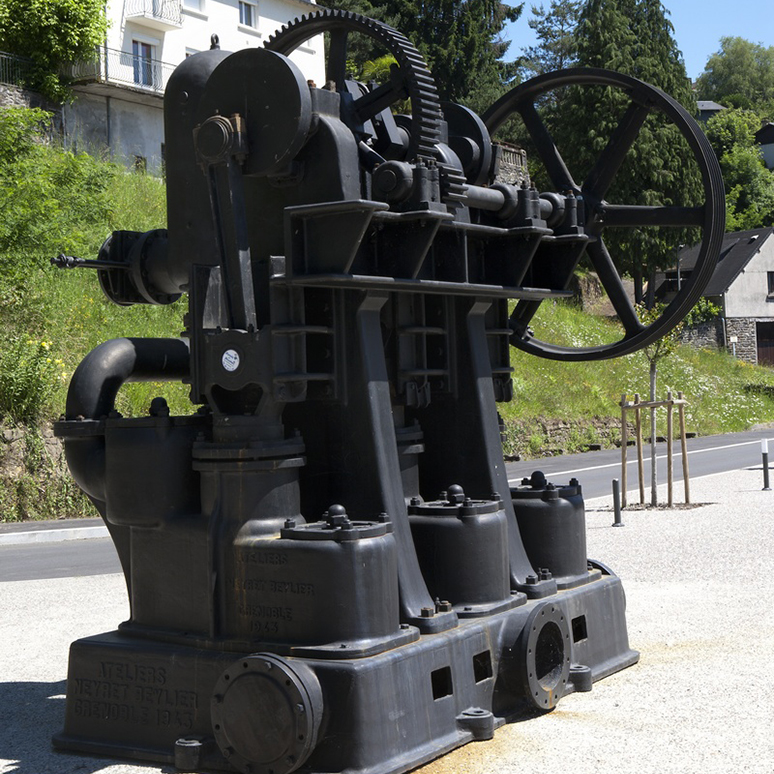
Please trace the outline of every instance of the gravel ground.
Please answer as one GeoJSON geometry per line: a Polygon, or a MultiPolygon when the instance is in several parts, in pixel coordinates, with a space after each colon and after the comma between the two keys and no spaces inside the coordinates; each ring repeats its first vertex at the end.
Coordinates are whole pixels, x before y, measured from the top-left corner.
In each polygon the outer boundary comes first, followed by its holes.
{"type": "MultiPolygon", "coordinates": [[[[613,529],[610,497],[587,502],[588,555],[613,567],[625,583],[630,644],[641,653],[641,663],[596,684],[592,692],[566,696],[552,713],[501,728],[491,741],[470,744],[419,770],[423,774],[561,773],[658,774],[774,773],[774,568],[774,492],[762,492],[760,468],[708,477],[693,482],[692,497],[702,506],[691,509],[624,511],[625,528],[613,529]]],[[[62,724],[68,645],[72,640],[112,628],[129,614],[122,576],[112,575],[81,578],[0,583],[0,772],[19,774],[129,774],[171,772],[172,767],[142,766],[52,752],[49,740],[62,724]]]]}

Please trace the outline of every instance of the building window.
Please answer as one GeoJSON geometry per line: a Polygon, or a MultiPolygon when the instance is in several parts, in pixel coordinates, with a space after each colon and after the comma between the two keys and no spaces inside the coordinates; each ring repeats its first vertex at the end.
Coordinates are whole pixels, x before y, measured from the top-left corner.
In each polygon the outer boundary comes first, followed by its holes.
{"type": "Polygon", "coordinates": [[[153,86],[153,46],[147,43],[136,40],[132,42],[133,64],[133,72],[134,82],[139,85],[146,86],[153,86]]]}
{"type": "Polygon", "coordinates": [[[202,8],[202,0],[183,0],[183,7],[196,11],[201,12],[202,8]]]}
{"type": "Polygon", "coordinates": [[[244,2],[240,0],[239,4],[240,22],[241,25],[254,28],[257,26],[257,8],[255,4],[248,2],[244,2]]]}
{"type": "Polygon", "coordinates": [[[767,293],[770,298],[774,297],[774,272],[770,271],[767,274],[767,293]]]}

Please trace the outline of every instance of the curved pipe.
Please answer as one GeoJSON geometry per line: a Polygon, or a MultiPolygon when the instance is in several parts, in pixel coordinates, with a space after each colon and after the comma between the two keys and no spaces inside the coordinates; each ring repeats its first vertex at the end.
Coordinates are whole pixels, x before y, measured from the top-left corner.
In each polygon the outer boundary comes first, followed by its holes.
{"type": "MultiPolygon", "coordinates": [[[[118,338],[104,342],[89,353],[77,368],[71,380],[66,403],[66,419],[74,423],[86,420],[98,420],[108,416],[114,407],[116,395],[123,383],[141,381],[173,381],[188,376],[190,351],[187,340],[173,339],[118,338]]],[[[64,437],[65,456],[73,478],[85,493],[94,499],[105,503],[105,442],[104,433],[93,434],[65,431],[61,433],[64,437]]]]}
{"type": "Polygon", "coordinates": [[[89,353],[77,368],[71,380],[66,403],[66,419],[99,419],[105,417],[113,410],[115,399],[120,388],[125,382],[150,381],[174,381],[188,376],[190,352],[188,342],[182,339],[162,339],[120,338],[104,342],[89,353]]]}

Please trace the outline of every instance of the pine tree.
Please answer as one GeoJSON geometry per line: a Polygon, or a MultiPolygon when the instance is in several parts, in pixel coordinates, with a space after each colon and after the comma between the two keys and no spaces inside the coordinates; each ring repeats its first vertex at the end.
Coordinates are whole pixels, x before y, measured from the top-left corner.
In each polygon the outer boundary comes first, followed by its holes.
{"type": "MultiPolygon", "coordinates": [[[[682,58],[674,39],[672,25],[660,0],[588,0],[583,8],[577,32],[578,63],[583,66],[611,69],[640,79],[663,90],[695,114],[696,107],[682,58]]],[[[606,196],[610,202],[637,205],[695,205],[702,203],[699,173],[686,143],[675,126],[660,114],[652,114],[645,122],[606,196]]],[[[611,89],[595,88],[574,92],[572,108],[564,104],[563,111],[571,109],[573,118],[567,127],[568,141],[579,167],[588,170],[603,150],[630,101],[627,95],[611,89]]],[[[604,239],[620,270],[631,274],[640,293],[642,278],[671,264],[675,248],[697,237],[686,229],[636,229],[606,230],[604,239]]]]}
{"type": "MultiPolygon", "coordinates": [[[[496,0],[389,0],[373,5],[367,0],[340,0],[331,6],[370,15],[389,24],[408,37],[424,56],[433,75],[442,99],[464,103],[476,109],[482,109],[490,104],[504,91],[505,85],[516,76],[516,64],[502,61],[510,44],[501,36],[506,23],[518,19],[523,5],[513,7],[496,0]]],[[[367,58],[372,59],[385,52],[371,49],[367,58]]]]}
{"type": "Polygon", "coordinates": [[[535,31],[539,43],[535,46],[523,48],[524,58],[522,69],[528,77],[566,68],[574,65],[577,58],[577,46],[575,33],[582,4],[580,0],[551,0],[548,11],[542,6],[532,6],[533,18],[528,21],[529,27],[535,31]]]}

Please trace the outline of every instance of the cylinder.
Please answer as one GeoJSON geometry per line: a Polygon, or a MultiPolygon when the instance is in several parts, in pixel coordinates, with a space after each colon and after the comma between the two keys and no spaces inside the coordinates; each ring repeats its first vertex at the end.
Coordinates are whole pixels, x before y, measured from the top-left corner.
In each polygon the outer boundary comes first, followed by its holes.
{"type": "Polygon", "coordinates": [[[331,506],[323,521],[297,525],[292,519],[281,531],[279,538],[239,538],[234,545],[233,561],[226,564],[223,627],[223,634],[247,641],[314,647],[332,646],[340,652],[367,646],[367,641],[380,641],[393,636],[400,630],[397,571],[397,553],[390,522],[351,521],[341,506],[331,506]]]}
{"type": "Polygon", "coordinates": [[[238,659],[227,668],[214,687],[211,708],[214,738],[232,766],[243,773],[289,774],[303,764],[314,750],[317,743],[324,707],[324,700],[318,680],[312,671],[302,662],[284,659],[271,653],[259,653],[238,659]]]}
{"type": "Polygon", "coordinates": [[[112,418],[105,421],[105,468],[106,520],[115,525],[142,527],[154,527],[176,517],[200,515],[199,487],[199,475],[192,467],[192,447],[196,438],[205,428],[206,420],[200,416],[181,417],[147,417],[131,419],[112,418]]]}
{"type": "Polygon", "coordinates": [[[424,578],[431,596],[440,600],[450,602],[460,616],[488,613],[489,608],[511,598],[508,567],[507,542],[507,518],[499,499],[473,500],[465,497],[462,487],[455,485],[446,490],[441,499],[423,504],[416,498],[408,508],[413,539],[424,578]]]}
{"type": "Polygon", "coordinates": [[[522,541],[531,564],[537,570],[549,570],[560,588],[574,585],[572,581],[588,578],[587,564],[585,516],[581,487],[574,478],[569,486],[559,487],[547,482],[542,472],[536,470],[530,479],[524,479],[521,487],[511,488],[511,495],[522,541]]]}

